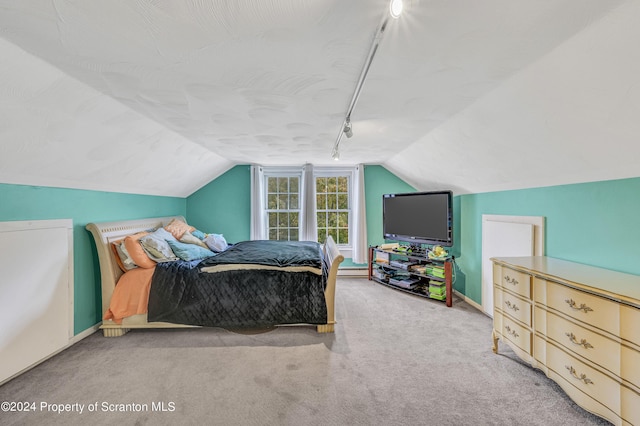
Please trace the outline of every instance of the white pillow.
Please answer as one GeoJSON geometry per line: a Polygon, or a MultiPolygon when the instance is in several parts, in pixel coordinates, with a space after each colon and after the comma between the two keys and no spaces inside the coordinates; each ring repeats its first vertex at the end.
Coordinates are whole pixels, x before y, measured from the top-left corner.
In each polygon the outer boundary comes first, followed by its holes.
{"type": "Polygon", "coordinates": [[[226,240],[222,234],[208,234],[204,241],[207,246],[211,250],[215,252],[221,252],[227,249],[228,245],[226,240]]]}

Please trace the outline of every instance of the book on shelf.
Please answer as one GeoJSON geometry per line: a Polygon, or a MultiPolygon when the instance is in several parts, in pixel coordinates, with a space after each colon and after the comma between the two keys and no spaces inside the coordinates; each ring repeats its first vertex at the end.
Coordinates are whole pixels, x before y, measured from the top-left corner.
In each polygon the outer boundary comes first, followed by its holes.
{"type": "Polygon", "coordinates": [[[429,293],[429,297],[434,299],[442,301],[446,299],[446,294],[439,295],[435,294],[429,293]]]}
{"type": "Polygon", "coordinates": [[[444,268],[436,266],[434,266],[431,268],[431,272],[428,274],[439,278],[445,278],[445,272],[444,268]]]}
{"type": "Polygon", "coordinates": [[[428,291],[429,297],[440,300],[444,300],[446,297],[446,283],[441,281],[433,280],[429,280],[428,291]]]}
{"type": "Polygon", "coordinates": [[[437,295],[439,296],[446,295],[446,288],[441,288],[443,289],[429,287],[429,295],[437,295]]]}

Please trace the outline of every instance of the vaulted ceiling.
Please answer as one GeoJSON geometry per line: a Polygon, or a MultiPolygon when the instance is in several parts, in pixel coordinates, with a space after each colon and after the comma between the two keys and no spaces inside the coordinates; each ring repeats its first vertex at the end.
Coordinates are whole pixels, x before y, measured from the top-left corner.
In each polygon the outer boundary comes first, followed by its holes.
{"type": "MultiPolygon", "coordinates": [[[[331,154],[375,32],[388,8],[388,0],[77,0],[0,0],[0,182],[186,197],[236,164],[258,163],[268,165],[334,164],[331,154]]],[[[390,21],[351,118],[354,137],[342,140],[340,164],[381,164],[419,189],[451,188],[458,194],[640,176],[640,143],[640,48],[640,0],[406,0],[403,16],[390,21]]]]}

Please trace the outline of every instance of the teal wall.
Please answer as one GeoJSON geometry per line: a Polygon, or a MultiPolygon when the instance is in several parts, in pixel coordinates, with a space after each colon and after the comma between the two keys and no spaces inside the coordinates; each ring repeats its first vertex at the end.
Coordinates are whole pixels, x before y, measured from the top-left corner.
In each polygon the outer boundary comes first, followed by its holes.
{"type": "Polygon", "coordinates": [[[640,178],[607,181],[468,195],[456,197],[461,223],[455,228],[460,238],[455,241],[460,253],[457,261],[463,278],[456,282],[455,288],[476,302],[481,304],[481,224],[483,214],[537,216],[545,216],[545,252],[547,256],[583,263],[632,274],[640,275],[640,187],[640,178]]]}
{"type": "Polygon", "coordinates": [[[181,198],[135,195],[129,194],[18,185],[0,184],[0,221],[14,221],[56,219],[73,219],[74,279],[74,326],[76,335],[101,321],[100,276],[96,250],[89,233],[84,227],[89,222],[107,221],[178,215],[186,216],[186,200],[181,198]]]}
{"type": "Polygon", "coordinates": [[[234,167],[191,195],[186,199],[187,213],[186,219],[189,223],[205,233],[212,233],[223,234],[227,242],[236,242],[250,239],[251,201],[250,165],[239,165],[234,167]]]}
{"type": "Polygon", "coordinates": [[[414,192],[416,189],[383,167],[378,165],[365,166],[365,189],[366,209],[367,231],[367,241],[368,245],[378,245],[384,243],[382,222],[383,214],[382,196],[386,194],[410,192],[414,192]]]}

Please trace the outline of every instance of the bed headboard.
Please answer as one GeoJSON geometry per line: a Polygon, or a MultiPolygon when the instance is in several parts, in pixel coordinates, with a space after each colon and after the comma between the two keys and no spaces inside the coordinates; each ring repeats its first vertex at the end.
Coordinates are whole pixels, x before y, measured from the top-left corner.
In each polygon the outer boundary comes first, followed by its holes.
{"type": "Polygon", "coordinates": [[[182,216],[169,216],[171,217],[148,218],[143,219],[96,223],[90,223],[86,225],[86,229],[92,234],[96,246],[101,274],[102,302],[102,317],[109,308],[110,300],[118,280],[123,273],[116,262],[110,243],[131,234],[138,232],[152,229],[167,225],[172,219],[176,218],[185,221],[182,216]]]}

